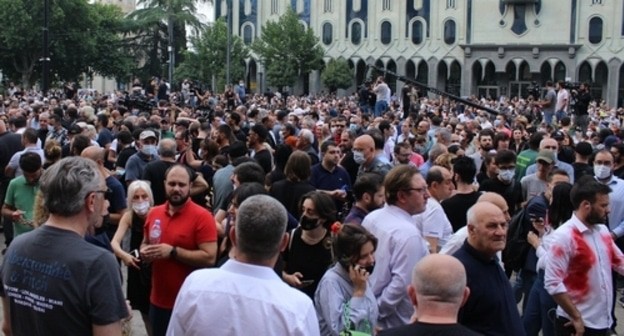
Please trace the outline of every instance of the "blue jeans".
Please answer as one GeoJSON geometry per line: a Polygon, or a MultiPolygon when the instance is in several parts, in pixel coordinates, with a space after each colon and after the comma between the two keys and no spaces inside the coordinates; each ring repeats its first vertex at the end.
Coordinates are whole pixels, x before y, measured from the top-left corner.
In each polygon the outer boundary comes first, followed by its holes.
{"type": "Polygon", "coordinates": [[[551,125],[554,116],[554,112],[546,111],[544,111],[544,121],[547,125],[551,125]]]}
{"type": "Polygon", "coordinates": [[[567,116],[567,113],[565,111],[561,110],[557,111],[556,110],[555,114],[558,122],[560,122],[563,118],[567,116]]]}
{"type": "Polygon", "coordinates": [[[172,313],[172,309],[166,309],[157,307],[150,303],[149,314],[149,318],[152,325],[152,336],[165,336],[172,313]]]}
{"type": "Polygon", "coordinates": [[[540,270],[537,278],[533,285],[528,297],[525,297],[527,304],[522,317],[524,327],[527,336],[537,336],[541,328],[544,336],[555,336],[555,327],[554,320],[556,316],[554,310],[557,306],[555,302],[547,292],[544,287],[544,271],[540,270]]]}
{"type": "Polygon", "coordinates": [[[378,100],[375,104],[375,117],[383,116],[381,115],[387,110],[388,106],[388,105],[387,101],[383,100],[379,101],[378,100]]]}

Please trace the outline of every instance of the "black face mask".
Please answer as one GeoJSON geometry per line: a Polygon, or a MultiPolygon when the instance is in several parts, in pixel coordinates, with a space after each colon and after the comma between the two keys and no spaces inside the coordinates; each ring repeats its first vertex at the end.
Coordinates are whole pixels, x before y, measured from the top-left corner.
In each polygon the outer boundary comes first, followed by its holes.
{"type": "Polygon", "coordinates": [[[320,226],[320,222],[318,218],[311,218],[303,214],[300,221],[300,225],[302,229],[308,231],[308,230],[312,230],[320,226]]]}

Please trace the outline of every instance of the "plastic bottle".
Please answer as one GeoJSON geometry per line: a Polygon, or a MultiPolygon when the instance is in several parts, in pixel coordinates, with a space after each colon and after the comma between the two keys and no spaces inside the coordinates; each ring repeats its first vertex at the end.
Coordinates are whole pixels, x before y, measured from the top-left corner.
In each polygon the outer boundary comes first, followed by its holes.
{"type": "Polygon", "coordinates": [[[161,228],[161,223],[159,219],[156,219],[151,227],[149,235],[149,240],[150,244],[158,244],[160,243],[161,233],[162,233],[161,228]]]}

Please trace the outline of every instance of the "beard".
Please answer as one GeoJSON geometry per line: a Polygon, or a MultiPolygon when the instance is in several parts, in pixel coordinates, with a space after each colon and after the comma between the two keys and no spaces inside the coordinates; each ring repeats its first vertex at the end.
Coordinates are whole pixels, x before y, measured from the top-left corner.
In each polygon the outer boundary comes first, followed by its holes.
{"type": "Polygon", "coordinates": [[[605,223],[606,221],[606,216],[602,216],[602,218],[599,213],[592,208],[591,212],[588,215],[586,219],[586,221],[592,225],[605,223]]]}
{"type": "Polygon", "coordinates": [[[167,199],[171,205],[175,206],[179,206],[184,204],[188,200],[190,196],[188,193],[186,195],[175,193],[177,194],[169,194],[167,195],[167,199]]]}

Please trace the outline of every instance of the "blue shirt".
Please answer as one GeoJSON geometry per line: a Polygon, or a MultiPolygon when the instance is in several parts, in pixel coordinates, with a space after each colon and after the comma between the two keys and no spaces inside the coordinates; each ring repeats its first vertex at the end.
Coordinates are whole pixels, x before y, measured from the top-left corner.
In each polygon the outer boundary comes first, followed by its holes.
{"type": "Polygon", "coordinates": [[[458,323],[485,335],[516,336],[524,336],[525,333],[509,280],[498,262],[496,258],[487,258],[469,244],[466,239],[463,246],[453,255],[465,266],[467,278],[467,285],[470,289],[470,296],[459,312],[458,323]]]}
{"type": "Polygon", "coordinates": [[[624,180],[614,176],[612,176],[610,180],[605,184],[611,188],[611,192],[609,194],[609,207],[610,211],[608,215],[608,228],[618,237],[624,236],[624,180]]]}
{"type": "MultiPolygon", "coordinates": [[[[570,180],[570,184],[574,184],[574,168],[569,164],[565,162],[561,161],[556,161],[554,167],[554,169],[559,169],[564,171],[567,173],[570,180]]],[[[536,163],[534,163],[528,167],[526,171],[525,176],[536,173],[537,168],[536,163]]]]}

